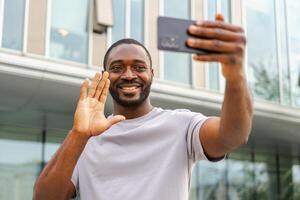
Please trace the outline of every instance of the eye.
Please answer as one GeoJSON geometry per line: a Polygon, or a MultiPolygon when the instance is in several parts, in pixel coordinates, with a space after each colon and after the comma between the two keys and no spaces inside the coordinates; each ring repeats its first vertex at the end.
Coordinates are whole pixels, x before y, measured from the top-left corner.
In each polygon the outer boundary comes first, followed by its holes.
{"type": "Polygon", "coordinates": [[[111,66],[109,70],[111,71],[109,72],[114,72],[115,73],[123,71],[122,70],[122,66],[120,65],[114,65],[112,66],[111,66]]]}
{"type": "Polygon", "coordinates": [[[147,70],[147,68],[145,66],[141,65],[134,65],[133,67],[135,71],[139,72],[143,72],[147,70]]]}

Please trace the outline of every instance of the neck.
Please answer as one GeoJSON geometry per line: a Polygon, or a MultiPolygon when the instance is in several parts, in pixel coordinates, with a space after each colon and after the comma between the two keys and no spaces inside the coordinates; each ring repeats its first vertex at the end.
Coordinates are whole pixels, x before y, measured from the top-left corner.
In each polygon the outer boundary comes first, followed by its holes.
{"type": "Polygon", "coordinates": [[[146,114],[151,111],[153,107],[150,102],[149,98],[147,98],[141,105],[137,106],[129,107],[125,107],[116,103],[114,100],[113,105],[113,109],[114,107],[113,115],[121,115],[125,116],[126,119],[132,119],[140,117],[146,114]]]}

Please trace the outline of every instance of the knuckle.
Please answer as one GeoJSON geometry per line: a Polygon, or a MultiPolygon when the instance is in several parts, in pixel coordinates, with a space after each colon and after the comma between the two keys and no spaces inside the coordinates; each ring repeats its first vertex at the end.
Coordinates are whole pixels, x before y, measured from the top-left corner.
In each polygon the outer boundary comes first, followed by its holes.
{"type": "Polygon", "coordinates": [[[215,30],[214,28],[214,36],[216,37],[220,37],[221,34],[222,36],[222,30],[220,28],[216,28],[215,30]]]}
{"type": "Polygon", "coordinates": [[[239,52],[244,52],[245,47],[244,46],[243,44],[240,44],[236,45],[236,51],[239,52]]]}
{"type": "Polygon", "coordinates": [[[241,41],[244,45],[245,44],[247,43],[247,39],[245,35],[242,35],[241,37],[241,41]]]}
{"type": "Polygon", "coordinates": [[[200,35],[204,34],[203,33],[203,30],[201,28],[197,27],[196,26],[195,33],[195,34],[200,35]]]}
{"type": "Polygon", "coordinates": [[[237,63],[237,59],[236,56],[232,55],[231,54],[228,58],[228,63],[231,64],[236,64],[237,63]]]}
{"type": "Polygon", "coordinates": [[[215,48],[220,48],[221,44],[222,43],[218,40],[213,40],[212,43],[215,48]]]}
{"type": "Polygon", "coordinates": [[[245,31],[243,27],[238,27],[238,32],[245,33],[245,31]]]}

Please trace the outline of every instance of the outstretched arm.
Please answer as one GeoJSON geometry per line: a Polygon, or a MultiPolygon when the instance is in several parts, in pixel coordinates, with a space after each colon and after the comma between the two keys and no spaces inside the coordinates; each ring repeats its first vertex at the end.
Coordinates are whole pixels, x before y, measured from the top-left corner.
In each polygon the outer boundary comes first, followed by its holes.
{"type": "Polygon", "coordinates": [[[193,58],[199,61],[220,62],[222,66],[222,72],[225,79],[225,93],[220,117],[209,118],[202,126],[200,132],[200,140],[207,156],[211,158],[216,158],[220,157],[241,145],[247,142],[251,128],[252,116],[252,98],[249,91],[244,71],[244,60],[246,40],[243,29],[237,26],[225,23],[222,15],[216,15],[216,21],[203,21],[189,27],[189,32],[198,38],[188,39],[187,44],[191,47],[216,51],[218,53],[203,55],[194,55],[193,58]]]}
{"type": "Polygon", "coordinates": [[[89,81],[85,80],[81,87],[79,101],[75,113],[73,126],[65,140],[53,157],[42,171],[35,184],[34,191],[34,195],[33,199],[37,200],[41,199],[45,200],[50,199],[62,200],[63,199],[69,199],[75,193],[75,188],[71,181],[71,177],[76,164],[84,148],[90,137],[100,135],[112,125],[120,121],[126,119],[122,116],[115,116],[107,120],[104,115],[104,108],[108,92],[109,84],[108,73],[104,72],[102,77],[100,73],[96,73],[94,80],[89,88],[89,81]]]}

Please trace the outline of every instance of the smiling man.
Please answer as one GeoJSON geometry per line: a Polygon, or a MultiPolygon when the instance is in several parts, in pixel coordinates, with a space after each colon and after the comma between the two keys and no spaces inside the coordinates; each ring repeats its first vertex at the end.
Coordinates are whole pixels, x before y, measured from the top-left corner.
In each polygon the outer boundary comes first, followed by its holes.
{"type": "Polygon", "coordinates": [[[145,47],[137,41],[130,39],[124,39],[117,42],[110,47],[105,56],[104,61],[105,72],[101,74],[97,72],[92,83],[86,80],[82,84],[78,103],[75,114],[73,127],[59,149],[43,170],[36,182],[34,190],[34,199],[68,199],[79,193],[82,200],[135,200],[139,199],[148,200],[187,200],[190,186],[191,171],[194,164],[200,160],[219,161],[230,151],[247,142],[250,131],[252,116],[252,102],[245,78],[244,69],[244,60],[245,38],[243,31],[240,27],[224,23],[222,15],[217,15],[215,22],[203,21],[189,27],[189,32],[197,38],[189,38],[187,43],[190,47],[218,51],[218,54],[200,55],[194,55],[194,60],[217,62],[222,63],[222,70],[226,83],[224,98],[220,117],[209,117],[186,110],[166,110],[152,106],[149,97],[153,76],[151,56],[145,47]],[[113,114],[107,118],[104,115],[104,107],[109,90],[113,98],[113,114]]]}

